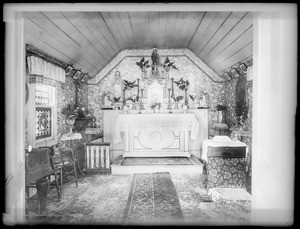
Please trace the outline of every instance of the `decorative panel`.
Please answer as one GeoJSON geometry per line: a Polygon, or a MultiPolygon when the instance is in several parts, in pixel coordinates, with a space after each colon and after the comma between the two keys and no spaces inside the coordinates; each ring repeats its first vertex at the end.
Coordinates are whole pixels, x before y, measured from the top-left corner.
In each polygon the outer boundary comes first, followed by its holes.
{"type": "Polygon", "coordinates": [[[43,138],[50,137],[52,133],[51,134],[52,112],[52,108],[46,107],[36,107],[36,139],[41,139],[43,138]]]}

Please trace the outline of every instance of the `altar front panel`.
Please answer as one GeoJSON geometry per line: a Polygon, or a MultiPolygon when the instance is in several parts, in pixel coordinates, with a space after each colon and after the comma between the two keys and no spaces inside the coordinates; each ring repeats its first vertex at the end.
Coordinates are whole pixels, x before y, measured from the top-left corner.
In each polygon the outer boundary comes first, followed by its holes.
{"type": "Polygon", "coordinates": [[[186,136],[188,139],[188,134],[185,134],[185,131],[168,131],[157,128],[145,128],[144,130],[138,131],[133,131],[129,132],[128,139],[129,146],[128,151],[124,151],[124,157],[136,157],[134,156],[143,157],[159,157],[176,156],[189,157],[190,155],[188,148],[188,144],[187,140],[185,141],[186,136]]]}
{"type": "Polygon", "coordinates": [[[198,133],[199,124],[194,114],[120,114],[117,119],[115,133],[115,142],[121,142],[121,133],[123,133],[124,151],[123,157],[156,157],[179,156],[185,157],[190,156],[189,149],[189,140],[191,137],[194,141],[198,133]]]}

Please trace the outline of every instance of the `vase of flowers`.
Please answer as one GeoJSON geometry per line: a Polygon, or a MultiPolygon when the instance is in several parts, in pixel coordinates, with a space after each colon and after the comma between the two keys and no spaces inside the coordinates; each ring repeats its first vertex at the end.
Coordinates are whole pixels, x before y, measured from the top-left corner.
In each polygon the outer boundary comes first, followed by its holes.
{"type": "Polygon", "coordinates": [[[88,116],[90,115],[88,110],[83,106],[78,106],[75,104],[69,104],[64,108],[63,108],[61,113],[65,116],[65,120],[68,127],[70,129],[69,132],[72,133],[73,129],[73,127],[76,131],[80,131],[88,125],[88,119],[89,121],[92,117],[88,116]],[[78,120],[82,120],[82,123],[85,125],[81,125],[80,128],[77,128],[76,122],[78,122],[78,120]]]}
{"type": "Polygon", "coordinates": [[[223,111],[227,110],[226,109],[226,106],[224,105],[218,104],[216,107],[217,112],[218,110],[218,119],[219,123],[222,123],[223,119],[223,111]]]}
{"type": "Polygon", "coordinates": [[[155,113],[158,113],[161,107],[161,103],[159,102],[155,102],[151,104],[150,108],[153,110],[154,110],[155,113]]]}
{"type": "Polygon", "coordinates": [[[173,98],[175,105],[174,109],[179,109],[179,101],[182,100],[183,100],[183,96],[174,96],[173,98]]]}

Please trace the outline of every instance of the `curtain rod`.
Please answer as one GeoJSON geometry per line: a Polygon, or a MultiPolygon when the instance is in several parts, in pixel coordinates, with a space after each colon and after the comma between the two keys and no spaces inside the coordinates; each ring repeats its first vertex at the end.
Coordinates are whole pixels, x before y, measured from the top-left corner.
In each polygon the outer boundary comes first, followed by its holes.
{"type": "Polygon", "coordinates": [[[63,68],[65,68],[69,65],[68,64],[46,53],[40,50],[29,44],[26,44],[26,51],[32,54],[36,55],[41,58],[45,60],[46,61],[50,62],[63,68]]]}

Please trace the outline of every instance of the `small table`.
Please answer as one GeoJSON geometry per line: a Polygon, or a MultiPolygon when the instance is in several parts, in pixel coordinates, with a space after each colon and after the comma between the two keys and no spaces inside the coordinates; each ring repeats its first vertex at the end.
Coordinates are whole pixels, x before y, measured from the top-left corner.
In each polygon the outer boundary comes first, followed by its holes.
{"type": "Polygon", "coordinates": [[[90,128],[86,128],[85,133],[89,135],[92,135],[92,139],[94,139],[94,135],[99,134],[101,133],[101,129],[96,127],[88,127],[90,128]]]}
{"type": "MultiPolygon", "coordinates": [[[[63,134],[60,140],[63,141],[68,141],[69,145],[69,148],[66,148],[66,150],[71,150],[73,153],[72,140],[82,139],[82,135],[79,133],[72,133],[74,132],[71,133],[63,134]]],[[[81,169],[78,163],[80,162],[76,160],[76,155],[74,152],[75,159],[74,157],[75,161],[75,165],[76,163],[79,170],[79,172],[83,175],[85,175],[81,169]]]]}

